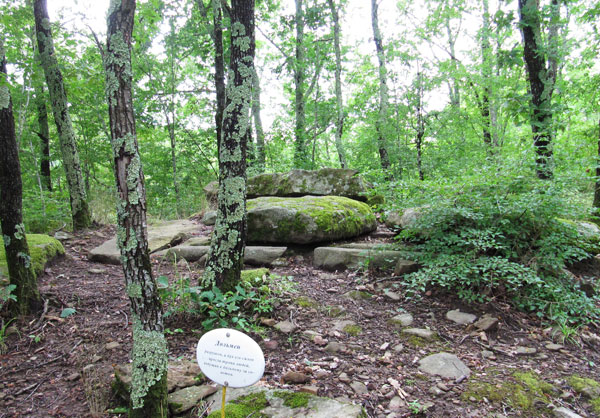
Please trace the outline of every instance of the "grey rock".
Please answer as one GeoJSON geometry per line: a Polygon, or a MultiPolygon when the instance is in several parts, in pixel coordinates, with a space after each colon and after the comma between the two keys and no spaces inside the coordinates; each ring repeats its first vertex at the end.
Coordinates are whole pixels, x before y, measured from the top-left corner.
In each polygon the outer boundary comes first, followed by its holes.
{"type": "Polygon", "coordinates": [[[296,325],[288,321],[282,321],[276,324],[275,324],[274,328],[283,333],[288,334],[292,333],[293,332],[297,329],[296,325]]]}
{"type": "Polygon", "coordinates": [[[213,394],[217,391],[217,387],[206,385],[201,386],[193,386],[178,390],[168,395],[168,400],[169,406],[174,414],[179,414],[189,410],[196,406],[201,400],[213,394]]]}
{"type": "Polygon", "coordinates": [[[470,375],[470,370],[456,355],[442,352],[425,357],[419,361],[419,370],[430,375],[438,375],[445,378],[456,379],[470,375]]]}
{"type": "Polygon", "coordinates": [[[408,228],[413,226],[419,218],[421,218],[425,210],[429,208],[429,206],[419,207],[409,208],[405,209],[400,219],[399,226],[402,229],[408,228]]]}
{"type": "Polygon", "coordinates": [[[397,411],[401,409],[406,406],[406,402],[401,398],[398,396],[394,396],[390,401],[388,405],[388,408],[392,411],[397,411]]]}
{"type": "MultiPolygon", "coordinates": [[[[356,269],[368,265],[368,266],[383,269],[393,269],[400,260],[403,255],[401,251],[352,248],[334,247],[319,247],[314,250],[313,266],[331,271],[335,270],[356,269]]],[[[402,260],[403,263],[418,265],[408,260],[402,260]]]]}
{"type": "Polygon", "coordinates": [[[58,231],[54,234],[54,238],[61,241],[68,240],[73,238],[73,236],[63,231],[58,231]]]}
{"type": "Polygon", "coordinates": [[[207,211],[204,215],[202,219],[202,223],[208,226],[214,226],[216,222],[217,212],[213,210],[211,211],[207,211]]]}
{"type": "Polygon", "coordinates": [[[369,392],[367,386],[363,383],[359,381],[353,381],[350,385],[350,386],[357,395],[364,395],[368,393],[369,392]]]}
{"type": "Polygon", "coordinates": [[[394,276],[401,276],[415,272],[419,270],[419,266],[416,262],[409,260],[402,259],[398,259],[394,268],[394,276]]]}
{"type": "Polygon", "coordinates": [[[345,345],[342,344],[338,342],[332,341],[331,341],[322,349],[325,351],[329,353],[337,353],[341,351],[345,351],[346,349],[345,345]]]}
{"type": "Polygon", "coordinates": [[[257,246],[246,246],[245,249],[244,259],[244,263],[251,265],[260,266],[272,266],[274,262],[278,259],[284,254],[288,247],[257,246]]]}
{"type": "Polygon", "coordinates": [[[93,274],[103,274],[107,273],[107,271],[106,269],[102,269],[90,268],[92,269],[88,269],[88,273],[93,274]]]}
{"type": "Polygon", "coordinates": [[[305,196],[296,198],[263,197],[247,200],[248,214],[248,243],[308,244],[352,238],[373,231],[377,226],[375,216],[367,204],[339,196],[305,196]]]}
{"type": "Polygon", "coordinates": [[[422,338],[426,340],[434,340],[436,337],[436,333],[433,331],[428,329],[412,328],[402,329],[403,334],[413,335],[422,338]]]}
{"type": "Polygon", "coordinates": [[[286,383],[294,383],[292,384],[306,383],[310,381],[310,377],[306,374],[294,371],[287,371],[282,377],[283,382],[286,383]]]}
{"type": "Polygon", "coordinates": [[[386,213],[385,224],[388,228],[393,229],[401,229],[401,222],[402,214],[397,211],[390,211],[386,213]]]}
{"type": "Polygon", "coordinates": [[[112,350],[120,347],[121,346],[119,342],[114,341],[109,343],[108,342],[105,346],[105,349],[108,350],[112,350]]]}
{"type": "Polygon", "coordinates": [[[174,390],[197,385],[201,383],[203,379],[203,375],[198,365],[197,361],[187,360],[182,360],[180,361],[173,361],[169,363],[167,373],[167,386],[168,392],[172,392],[174,390]]]}
{"type": "Polygon", "coordinates": [[[186,246],[210,246],[211,238],[210,236],[197,236],[189,239],[181,244],[181,245],[186,246]]]}
{"type": "Polygon", "coordinates": [[[339,320],[333,322],[333,329],[336,331],[343,332],[346,327],[351,326],[355,326],[357,325],[355,321],[349,320],[339,320]]]}
{"type": "Polygon", "coordinates": [[[388,320],[388,323],[392,325],[396,325],[402,327],[406,327],[410,326],[413,322],[413,316],[409,313],[402,313],[404,314],[399,314],[388,320]]]}
{"type": "Polygon", "coordinates": [[[555,408],[553,411],[553,416],[556,418],[583,418],[582,416],[569,409],[565,407],[558,407],[560,408],[555,408]]]}
{"type": "Polygon", "coordinates": [[[384,289],[384,295],[389,299],[393,301],[400,301],[402,297],[401,296],[399,293],[391,291],[386,289],[385,291],[384,289]]]}
{"type": "Polygon", "coordinates": [[[169,249],[164,254],[165,258],[172,261],[179,260],[183,259],[189,262],[196,262],[202,257],[207,254],[210,248],[209,246],[192,246],[180,245],[169,249]]]}
{"type": "Polygon", "coordinates": [[[446,317],[447,319],[452,321],[460,325],[465,325],[473,323],[477,317],[472,314],[462,312],[458,310],[452,310],[447,312],[446,317]]]}
{"type": "Polygon", "coordinates": [[[486,314],[480,319],[476,322],[474,324],[475,327],[481,331],[488,331],[493,330],[498,327],[499,319],[486,314]]]}
{"type": "Polygon", "coordinates": [[[526,356],[531,355],[533,355],[537,353],[537,351],[536,349],[531,347],[526,347],[520,346],[516,349],[515,353],[518,355],[526,356]]]}

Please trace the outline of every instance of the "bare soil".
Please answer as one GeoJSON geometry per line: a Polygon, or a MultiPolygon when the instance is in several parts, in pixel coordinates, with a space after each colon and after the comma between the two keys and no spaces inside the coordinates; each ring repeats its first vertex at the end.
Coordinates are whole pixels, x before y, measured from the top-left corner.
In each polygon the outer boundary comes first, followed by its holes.
{"type": "MultiPolygon", "coordinates": [[[[594,416],[590,403],[567,384],[568,376],[577,375],[598,379],[600,360],[600,340],[597,329],[582,327],[559,351],[549,351],[545,345],[569,334],[569,330],[553,332],[550,326],[535,316],[514,311],[508,304],[498,301],[482,305],[464,306],[455,296],[439,291],[429,291],[419,300],[406,300],[400,287],[392,290],[402,295],[398,302],[385,295],[384,288],[399,282],[380,272],[325,272],[312,267],[311,253],[303,249],[289,256],[285,267],[272,268],[272,273],[284,278],[291,277],[292,288],[283,295],[271,317],[274,321],[289,320],[299,328],[291,334],[283,334],[268,326],[252,335],[263,348],[267,363],[263,382],[269,386],[299,389],[306,384],[283,384],[282,376],[291,369],[310,376],[309,385],[317,387],[319,395],[347,399],[363,405],[370,417],[412,416],[450,417],[551,416],[546,405],[564,406],[584,416],[594,416]],[[526,410],[515,407],[508,399],[492,400],[469,395],[471,381],[489,382],[500,390],[503,384],[513,380],[514,371],[529,371],[555,387],[554,392],[543,395],[543,405],[534,405],[526,410]],[[443,351],[455,354],[472,370],[467,379],[446,380],[420,373],[417,361],[427,355],[443,351]],[[500,319],[498,329],[482,332],[446,320],[446,313],[454,308],[480,316],[490,314],[500,319]],[[414,316],[413,326],[435,330],[438,338],[431,342],[406,337],[386,321],[402,311],[414,316]],[[357,336],[333,330],[337,320],[352,320],[361,328],[357,336]],[[371,295],[365,299],[355,300],[342,295],[351,290],[360,290],[371,295]],[[342,343],[342,350],[334,353],[324,351],[325,342],[342,343]],[[530,347],[538,350],[532,355],[516,355],[517,347],[530,347]],[[361,381],[369,390],[359,395],[349,385],[361,381]],[[304,330],[319,333],[322,338],[312,340],[303,335],[304,330]],[[345,314],[335,318],[333,307],[341,307],[345,314]]],[[[48,302],[45,312],[17,320],[5,341],[7,349],[0,357],[0,417],[63,417],[118,416],[104,411],[118,404],[110,392],[113,365],[128,362],[131,345],[131,326],[121,267],[88,262],[88,251],[114,235],[114,227],[108,226],[75,234],[74,238],[64,242],[67,255],[48,266],[39,280],[41,293],[48,302]],[[59,316],[67,306],[77,311],[66,319],[59,316]]],[[[194,358],[196,344],[202,333],[201,319],[186,315],[167,318],[169,353],[172,358],[194,358]]],[[[155,274],[175,277],[173,265],[154,259],[155,274]]],[[[199,234],[208,234],[211,230],[199,225],[199,234]]],[[[187,271],[193,281],[198,278],[198,272],[187,271]]],[[[366,236],[363,241],[378,239],[366,236]]]]}

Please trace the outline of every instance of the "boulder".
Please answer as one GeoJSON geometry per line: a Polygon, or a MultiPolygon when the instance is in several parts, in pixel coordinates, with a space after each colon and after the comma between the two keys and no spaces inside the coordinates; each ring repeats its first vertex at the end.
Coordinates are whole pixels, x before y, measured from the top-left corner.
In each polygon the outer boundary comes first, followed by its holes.
{"type": "Polygon", "coordinates": [[[314,250],[313,264],[316,267],[332,271],[336,270],[355,269],[365,266],[387,269],[394,269],[397,263],[402,260],[402,264],[412,271],[416,271],[417,267],[417,263],[407,260],[402,259],[402,252],[390,250],[369,249],[334,247],[319,247],[314,250]]]}
{"type": "MultiPolygon", "coordinates": [[[[244,263],[249,265],[262,266],[271,266],[273,262],[282,256],[288,248],[286,247],[254,246],[245,246],[244,263]]],[[[183,259],[189,262],[195,262],[199,260],[208,253],[210,247],[197,245],[180,245],[154,254],[157,256],[164,256],[169,260],[173,261],[183,259]]]]}
{"type": "MultiPolygon", "coordinates": [[[[150,253],[153,253],[168,248],[172,247],[186,240],[190,234],[198,230],[198,226],[190,220],[176,220],[163,222],[157,225],[148,226],[148,246],[150,253]]],[[[115,237],[105,242],[92,250],[89,255],[90,260],[102,263],[119,265],[121,263],[120,258],[120,252],[115,237]]]]}
{"type": "Polygon", "coordinates": [[[377,225],[375,217],[368,205],[345,197],[337,196],[304,196],[295,198],[263,197],[248,200],[248,243],[258,243],[307,244],[352,238],[375,230],[377,225]]]}
{"type": "MultiPolygon", "coordinates": [[[[247,187],[247,198],[251,198],[267,196],[288,197],[296,197],[308,195],[319,196],[325,196],[329,195],[342,196],[361,201],[367,201],[366,193],[371,187],[363,178],[358,175],[358,171],[349,169],[342,169],[324,168],[319,170],[294,170],[284,173],[267,173],[248,178],[247,187]]],[[[208,184],[204,189],[209,203],[213,205],[217,202],[218,183],[216,181],[208,184]]]]}
{"type": "Polygon", "coordinates": [[[470,370],[458,357],[453,354],[442,352],[425,357],[419,361],[419,370],[430,375],[438,375],[445,378],[456,379],[470,375],[470,370]]]}
{"type": "MultiPolygon", "coordinates": [[[[26,237],[28,243],[29,251],[34,272],[36,276],[43,272],[45,265],[53,260],[57,257],[64,255],[65,251],[63,246],[59,240],[50,236],[41,234],[27,234],[26,237]]],[[[8,282],[8,267],[6,263],[6,259],[4,245],[0,245],[0,285],[4,281],[8,282]]]]}

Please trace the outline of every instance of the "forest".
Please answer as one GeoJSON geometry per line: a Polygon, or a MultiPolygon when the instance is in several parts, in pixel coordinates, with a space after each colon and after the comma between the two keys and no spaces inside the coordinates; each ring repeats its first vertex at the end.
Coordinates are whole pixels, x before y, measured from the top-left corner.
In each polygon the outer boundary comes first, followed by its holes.
{"type": "Polygon", "coordinates": [[[0,219],[4,244],[0,251],[0,402],[7,406],[0,416],[222,416],[220,393],[194,362],[197,339],[215,328],[235,328],[251,336],[265,352],[266,370],[258,386],[228,391],[225,416],[376,417],[600,416],[600,283],[600,3],[587,0],[370,0],[125,0],[65,2],[6,0],[0,6],[0,219]]]}

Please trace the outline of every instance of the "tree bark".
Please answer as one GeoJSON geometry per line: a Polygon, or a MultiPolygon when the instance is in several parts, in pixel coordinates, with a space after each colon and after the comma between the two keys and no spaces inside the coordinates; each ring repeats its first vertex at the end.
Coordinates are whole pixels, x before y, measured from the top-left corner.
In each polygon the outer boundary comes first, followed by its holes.
{"type": "Polygon", "coordinates": [[[120,250],[127,292],[131,305],[133,330],[131,404],[130,417],[167,417],[168,412],[166,379],[167,373],[167,345],[163,333],[162,308],[155,279],[152,274],[147,241],[146,218],[146,200],[142,167],[137,143],[132,91],[131,42],[135,9],[135,0],[112,0],[108,15],[107,45],[104,60],[106,75],[106,93],[108,102],[115,175],[118,196],[117,207],[117,240],[120,250]]]}
{"type": "Polygon", "coordinates": [[[7,73],[3,42],[0,38],[0,220],[10,284],[16,286],[14,294],[18,300],[9,304],[9,311],[15,316],[27,314],[36,310],[41,306],[41,298],[38,290],[36,278],[33,271],[22,216],[22,186],[20,166],[12,107],[12,102],[6,79],[7,73]]]}
{"type": "Polygon", "coordinates": [[[344,114],[342,92],[341,72],[342,70],[341,64],[340,29],[338,10],[333,0],[328,0],[334,26],[334,45],[336,62],[335,77],[336,111],[337,115],[335,135],[335,143],[341,168],[346,168],[346,159],[344,147],[342,142],[342,138],[344,125],[344,114]]]}
{"type": "Polygon", "coordinates": [[[295,138],[294,167],[299,168],[308,168],[310,163],[306,146],[307,137],[306,128],[305,101],[305,81],[306,77],[305,70],[306,65],[305,61],[304,34],[304,28],[305,24],[304,19],[303,0],[295,0],[296,9],[295,20],[296,29],[295,52],[294,78],[295,86],[295,117],[296,121],[295,128],[295,138]]]}
{"type": "Polygon", "coordinates": [[[598,135],[598,151],[596,165],[595,173],[596,177],[595,186],[593,205],[592,205],[595,211],[596,216],[600,217],[600,121],[599,119],[598,130],[599,128],[598,135]]]}
{"type": "Polygon", "coordinates": [[[554,84],[551,71],[546,67],[545,56],[541,39],[540,18],[537,0],[518,0],[521,30],[524,48],[524,59],[528,75],[532,107],[531,124],[536,155],[536,173],[539,179],[551,179],[553,175],[552,164],[552,114],[551,100],[554,84]]]}
{"type": "Polygon", "coordinates": [[[483,141],[487,146],[488,152],[493,153],[492,146],[492,134],[490,102],[492,78],[492,66],[490,36],[490,21],[488,0],[483,0],[483,22],[481,36],[482,62],[483,90],[482,99],[481,114],[483,121],[483,141]]]}
{"type": "Polygon", "coordinates": [[[48,117],[43,85],[35,83],[35,98],[37,113],[38,130],[37,134],[40,139],[41,148],[40,173],[44,187],[48,191],[52,191],[52,187],[50,161],[50,145],[48,117]]]}
{"type": "Polygon", "coordinates": [[[47,9],[46,0],[34,0],[34,6],[35,26],[39,52],[49,91],[55,121],[57,128],[70,197],[71,210],[74,230],[85,229],[91,225],[91,216],[88,204],[74,132],[68,109],[68,103],[62,76],[54,50],[52,35],[47,9]]]}
{"type": "Polygon", "coordinates": [[[385,132],[385,127],[388,111],[388,106],[389,94],[387,84],[387,74],[385,56],[381,34],[378,21],[378,9],[377,0],[371,0],[371,18],[374,37],[379,65],[379,112],[376,125],[378,148],[381,167],[384,171],[389,169],[390,163],[386,145],[385,132]]]}
{"type": "Polygon", "coordinates": [[[202,280],[202,286],[210,289],[214,284],[223,291],[233,290],[240,280],[247,230],[246,205],[246,166],[248,129],[250,131],[250,105],[252,94],[255,43],[254,32],[254,0],[233,0],[231,10],[231,46],[230,75],[228,79],[225,110],[223,120],[223,132],[219,152],[219,185],[215,234],[209,252],[207,265],[202,280]]]}
{"type": "Polygon", "coordinates": [[[253,76],[253,89],[252,112],[256,134],[256,168],[259,173],[264,173],[266,164],[265,145],[265,138],[260,113],[261,109],[260,94],[261,91],[260,82],[257,71],[255,69],[253,76]]]}

